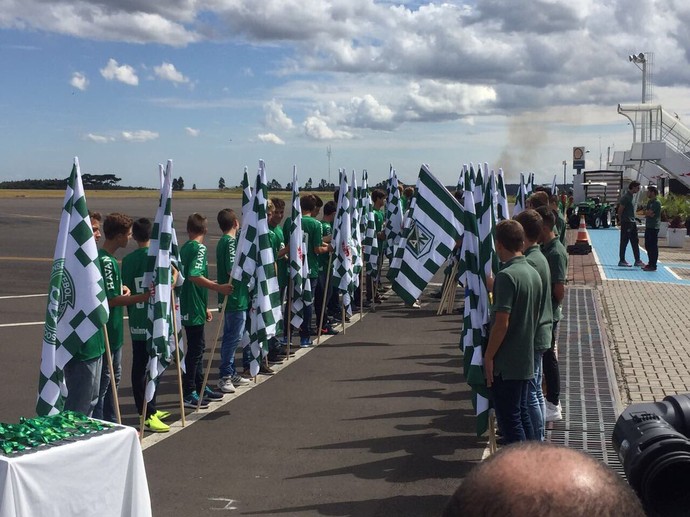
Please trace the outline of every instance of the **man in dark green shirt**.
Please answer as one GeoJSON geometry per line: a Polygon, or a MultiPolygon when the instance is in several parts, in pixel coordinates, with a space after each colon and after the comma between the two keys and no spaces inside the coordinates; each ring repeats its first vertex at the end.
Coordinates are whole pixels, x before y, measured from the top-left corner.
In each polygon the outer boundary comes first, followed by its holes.
{"type": "Polygon", "coordinates": [[[635,216],[635,211],[634,196],[640,191],[640,183],[636,181],[632,181],[628,187],[627,191],[622,197],[617,212],[617,216],[620,227],[619,267],[632,267],[626,260],[625,255],[628,242],[630,242],[635,261],[634,265],[640,267],[646,265],[640,260],[639,241],[637,231],[637,226],[635,216]]]}
{"type": "Polygon", "coordinates": [[[657,270],[658,252],[658,237],[660,225],[661,203],[657,198],[658,194],[658,189],[654,186],[649,186],[647,191],[648,201],[646,208],[645,239],[645,246],[649,259],[648,265],[643,268],[644,271],[652,272],[657,270]]]}
{"type": "Polygon", "coordinates": [[[492,393],[500,428],[507,443],[526,441],[525,424],[529,422],[529,417],[522,402],[527,397],[528,381],[534,377],[534,340],[540,317],[539,311],[542,289],[539,275],[522,254],[525,236],[522,226],[515,220],[500,221],[496,228],[496,250],[503,267],[497,274],[493,286],[493,301],[490,337],[484,357],[486,382],[492,393]]]}

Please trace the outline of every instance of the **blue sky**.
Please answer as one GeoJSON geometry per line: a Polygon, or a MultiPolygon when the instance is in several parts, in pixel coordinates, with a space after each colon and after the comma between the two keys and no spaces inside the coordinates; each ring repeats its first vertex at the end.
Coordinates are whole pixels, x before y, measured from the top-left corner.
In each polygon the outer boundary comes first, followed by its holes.
{"type": "Polygon", "coordinates": [[[78,1],[0,0],[0,132],[0,180],[67,176],[74,156],[78,156],[84,173],[115,173],[128,185],[155,186],[158,163],[173,158],[176,176],[184,176],[186,185],[213,189],[222,175],[230,186],[238,183],[244,166],[255,171],[259,158],[266,160],[268,176],[285,184],[296,164],[301,178],[328,178],[327,146],[332,147],[331,174],[335,178],[338,168],[368,170],[371,179],[383,179],[391,162],[404,182],[413,182],[423,161],[446,183],[454,184],[463,163],[484,161],[516,178],[520,172],[535,171],[540,182],[549,183],[556,172],[562,178],[562,160],[570,160],[573,145],[584,145],[590,150],[588,165],[597,168],[609,150],[628,149],[631,129],[616,111],[616,104],[639,101],[642,74],[626,57],[633,52],[655,52],[653,101],[690,120],[689,71],[690,40],[686,29],[690,11],[685,2],[544,0],[522,3],[520,9],[507,0],[479,0],[471,3],[377,2],[370,0],[204,0],[175,0],[163,3],[125,0],[78,1]]]}

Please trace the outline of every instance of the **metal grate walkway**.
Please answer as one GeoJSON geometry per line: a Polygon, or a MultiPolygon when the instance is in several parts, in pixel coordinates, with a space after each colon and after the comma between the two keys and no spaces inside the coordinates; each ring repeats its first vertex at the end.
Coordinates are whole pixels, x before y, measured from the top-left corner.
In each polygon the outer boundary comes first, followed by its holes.
{"type": "Polygon", "coordinates": [[[612,432],[620,409],[618,401],[616,381],[610,356],[606,349],[600,328],[603,323],[599,318],[595,298],[595,291],[586,287],[569,286],[563,308],[563,318],[559,324],[558,339],[558,354],[561,379],[561,402],[563,409],[563,420],[547,424],[546,439],[554,443],[584,451],[604,462],[620,474],[625,475],[611,443],[612,432]]]}

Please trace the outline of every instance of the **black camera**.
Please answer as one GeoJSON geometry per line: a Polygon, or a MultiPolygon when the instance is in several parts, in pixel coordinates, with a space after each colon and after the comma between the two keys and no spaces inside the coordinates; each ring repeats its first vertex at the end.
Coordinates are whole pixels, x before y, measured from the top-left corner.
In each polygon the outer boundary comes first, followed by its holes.
{"type": "Polygon", "coordinates": [[[641,499],[648,514],[654,516],[690,516],[690,394],[666,396],[662,402],[632,404],[620,415],[614,428],[612,440],[626,474],[629,483],[641,499]]]}

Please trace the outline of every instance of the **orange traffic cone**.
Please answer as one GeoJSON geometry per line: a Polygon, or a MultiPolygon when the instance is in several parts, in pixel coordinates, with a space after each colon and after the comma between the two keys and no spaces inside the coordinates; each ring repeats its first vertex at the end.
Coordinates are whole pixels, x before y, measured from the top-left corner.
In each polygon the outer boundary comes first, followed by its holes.
{"type": "Polygon", "coordinates": [[[568,253],[572,255],[586,255],[592,252],[592,248],[589,242],[588,234],[586,228],[585,216],[581,213],[580,220],[580,224],[578,230],[577,238],[575,244],[567,247],[568,253]]]}

